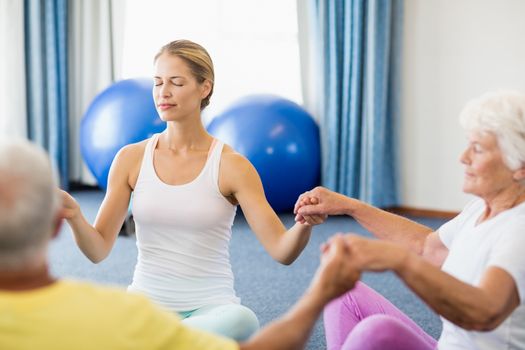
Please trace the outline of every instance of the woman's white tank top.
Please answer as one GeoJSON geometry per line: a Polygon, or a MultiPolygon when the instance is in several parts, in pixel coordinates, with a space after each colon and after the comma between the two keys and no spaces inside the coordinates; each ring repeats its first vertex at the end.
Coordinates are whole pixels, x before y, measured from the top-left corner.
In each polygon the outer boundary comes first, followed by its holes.
{"type": "Polygon", "coordinates": [[[231,236],[231,230],[237,207],[228,202],[220,192],[218,185],[219,168],[223,145],[220,141],[214,142],[207,160],[199,175],[191,182],[181,185],[168,185],[159,178],[154,168],[153,157],[159,134],[155,134],[147,143],[133,198],[132,211],[136,226],[136,235],[138,251],[138,259],[132,283],[127,290],[145,294],[156,303],[172,311],[188,311],[212,304],[240,303],[234,291],[234,279],[229,258],[229,244],[231,236]]]}

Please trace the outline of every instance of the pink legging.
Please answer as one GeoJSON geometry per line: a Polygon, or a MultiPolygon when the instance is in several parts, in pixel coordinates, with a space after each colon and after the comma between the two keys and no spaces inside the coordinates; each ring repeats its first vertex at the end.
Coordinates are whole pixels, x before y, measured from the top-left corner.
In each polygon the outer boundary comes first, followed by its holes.
{"type": "Polygon", "coordinates": [[[380,349],[405,350],[415,349],[420,350],[431,350],[436,348],[437,344],[436,340],[426,333],[413,321],[385,298],[363,283],[358,282],[354,289],[328,304],[324,311],[324,323],[328,350],[342,349],[347,350],[355,349],[364,350],[380,349]]]}

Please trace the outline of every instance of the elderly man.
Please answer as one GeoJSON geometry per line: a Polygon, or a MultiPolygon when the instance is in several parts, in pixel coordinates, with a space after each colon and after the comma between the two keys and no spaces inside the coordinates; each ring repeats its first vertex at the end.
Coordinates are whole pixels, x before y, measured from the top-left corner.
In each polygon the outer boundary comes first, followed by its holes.
{"type": "Polygon", "coordinates": [[[48,158],[42,150],[26,141],[10,141],[0,145],[0,349],[11,349],[212,349],[289,349],[302,348],[314,323],[324,306],[332,299],[352,288],[359,275],[349,264],[348,249],[342,238],[337,236],[324,248],[320,267],[309,289],[293,309],[281,319],[267,326],[245,343],[239,344],[231,340],[189,328],[181,323],[177,316],[156,307],[144,297],[115,289],[94,286],[86,283],[58,280],[50,275],[47,260],[47,250],[50,240],[57,235],[61,221],[59,198],[48,158]]]}

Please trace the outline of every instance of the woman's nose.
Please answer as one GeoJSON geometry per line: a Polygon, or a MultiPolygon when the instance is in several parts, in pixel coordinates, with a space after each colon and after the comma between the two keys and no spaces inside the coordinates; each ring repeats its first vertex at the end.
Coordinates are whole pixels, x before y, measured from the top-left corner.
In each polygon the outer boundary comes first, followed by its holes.
{"type": "Polygon", "coordinates": [[[159,96],[163,97],[167,97],[171,95],[171,93],[166,83],[165,83],[161,85],[159,89],[159,96]]]}

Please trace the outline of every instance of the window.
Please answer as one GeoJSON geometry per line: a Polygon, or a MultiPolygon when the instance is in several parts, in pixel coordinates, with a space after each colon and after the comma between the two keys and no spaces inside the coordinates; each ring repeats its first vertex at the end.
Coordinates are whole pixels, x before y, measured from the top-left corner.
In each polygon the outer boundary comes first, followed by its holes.
{"type": "Polygon", "coordinates": [[[302,105],[296,0],[168,0],[128,0],[126,8],[122,76],[126,78],[145,76],[152,76],[153,58],[161,46],[175,39],[188,39],[203,45],[209,52],[214,62],[216,82],[211,103],[205,110],[203,116],[205,124],[235,100],[248,94],[265,93],[277,94],[302,105]]]}

